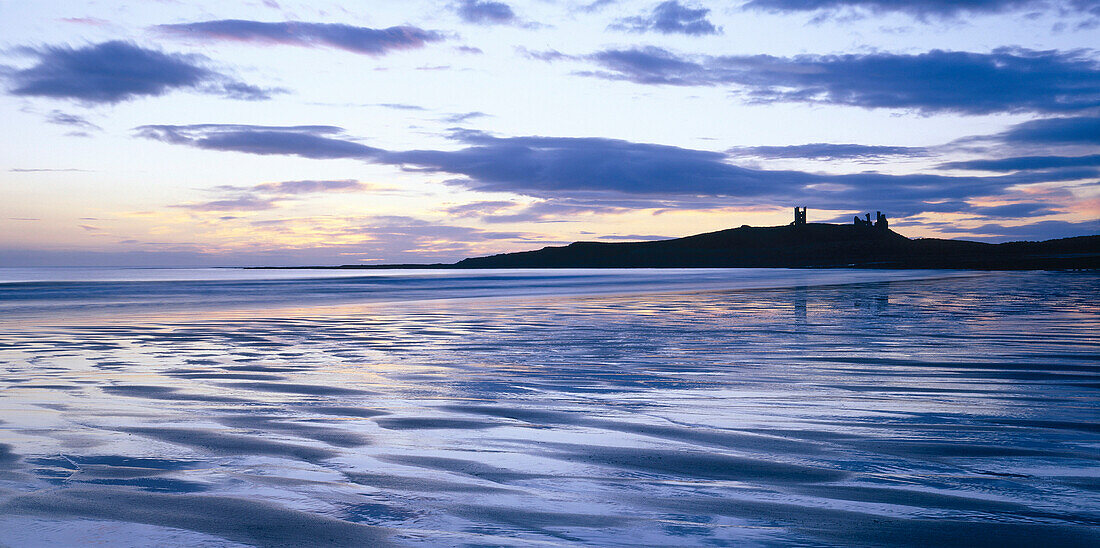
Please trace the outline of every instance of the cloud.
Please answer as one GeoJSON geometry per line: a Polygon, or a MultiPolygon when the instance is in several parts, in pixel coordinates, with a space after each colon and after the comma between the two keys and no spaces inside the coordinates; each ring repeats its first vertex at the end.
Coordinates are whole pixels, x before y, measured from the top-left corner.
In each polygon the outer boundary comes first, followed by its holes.
{"type": "Polygon", "coordinates": [[[224,195],[223,197],[212,201],[182,204],[170,206],[195,211],[257,211],[275,209],[288,200],[298,199],[299,195],[330,193],[360,192],[375,189],[371,186],[354,180],[296,180],[264,183],[248,187],[225,185],[214,187],[213,191],[224,195]]]}
{"type": "Polygon", "coordinates": [[[112,104],[145,96],[160,96],[177,89],[186,89],[243,100],[260,100],[268,98],[278,90],[265,90],[233,79],[204,66],[207,59],[203,56],[164,52],[143,48],[129,42],[111,41],[75,49],[67,46],[48,46],[22,50],[36,59],[36,64],[29,68],[13,70],[7,77],[10,85],[9,93],[19,96],[32,96],[74,100],[88,104],[112,104]]]}
{"type": "Polygon", "coordinates": [[[1032,217],[1050,215],[1062,212],[1051,208],[1051,204],[1040,202],[1025,202],[998,206],[976,207],[972,208],[970,212],[983,216],[1007,218],[1032,217]]]}
{"type": "Polygon", "coordinates": [[[408,104],[394,103],[377,103],[376,106],[398,110],[422,111],[426,111],[427,109],[421,106],[408,104]]]}
{"type": "Polygon", "coordinates": [[[999,241],[1012,240],[1040,240],[1100,234],[1100,221],[1095,220],[1078,222],[1047,220],[1023,225],[1009,226],[997,223],[991,223],[972,228],[966,229],[966,233],[981,235],[983,236],[968,239],[999,241]]]}
{"type": "Polygon", "coordinates": [[[214,20],[193,23],[162,25],[155,27],[159,32],[175,36],[208,40],[229,40],[265,44],[276,44],[306,47],[331,47],[355,53],[376,56],[384,55],[394,51],[423,48],[427,43],[444,40],[444,34],[411,26],[400,26],[378,29],[341,24],[294,22],[266,22],[243,20],[214,20]]]}
{"type": "Polygon", "coordinates": [[[669,239],[672,237],[657,235],[641,235],[633,234],[631,235],[611,235],[599,236],[595,239],[601,240],[636,241],[649,241],[669,239]]]}
{"type": "Polygon", "coordinates": [[[744,4],[743,8],[774,12],[809,12],[813,11],[834,12],[849,10],[882,13],[898,12],[907,14],[923,20],[930,17],[951,18],[966,14],[992,14],[1014,11],[1055,9],[1065,11],[1083,13],[1100,14],[1100,7],[1092,0],[1051,1],[1047,0],[865,0],[752,0],[744,4]]]}
{"type": "Polygon", "coordinates": [[[1079,117],[1050,118],[1027,121],[1016,125],[1004,132],[995,136],[997,140],[1010,144],[1074,145],[1100,145],[1100,116],[1083,116],[1079,117]]]}
{"type": "Polygon", "coordinates": [[[941,151],[983,154],[987,157],[942,163],[939,169],[952,169],[1000,172],[1053,170],[1075,168],[1100,167],[1100,116],[1079,116],[1036,119],[1016,124],[999,133],[966,137],[935,148],[941,151]]]}
{"type": "Polygon", "coordinates": [[[185,228],[189,231],[208,229],[220,233],[228,224],[251,232],[254,236],[245,244],[234,242],[216,243],[224,239],[210,238],[203,244],[173,243],[127,240],[127,251],[95,252],[80,250],[45,250],[0,248],[0,263],[30,266],[60,265],[141,266],[223,266],[348,264],[370,262],[399,263],[452,262],[467,257],[497,252],[503,249],[518,250],[531,247],[531,242],[547,243],[544,235],[525,232],[485,230],[454,225],[439,221],[400,216],[332,217],[328,216],[259,220],[233,215],[211,215],[206,221],[189,219],[185,228]],[[306,246],[301,242],[316,242],[306,246]]]}
{"type": "Polygon", "coordinates": [[[81,116],[67,113],[57,110],[52,110],[46,117],[46,121],[52,124],[68,126],[87,131],[102,131],[101,127],[89,121],[85,118],[81,116]]]}
{"type": "Polygon", "coordinates": [[[10,168],[10,172],[24,173],[47,172],[90,172],[90,170],[74,168],[10,168]]]}
{"type": "Polygon", "coordinates": [[[512,24],[518,21],[516,14],[508,4],[487,0],[461,0],[456,7],[456,12],[465,22],[482,25],[501,24],[512,24]]]}
{"type": "MultiPolygon", "coordinates": [[[[301,132],[295,128],[266,128],[258,126],[203,126],[200,130],[170,129],[167,138],[158,132],[148,135],[165,141],[210,149],[267,154],[285,154],[316,158],[353,158],[373,163],[395,165],[410,171],[461,175],[447,184],[481,192],[505,192],[556,201],[543,207],[606,208],[663,208],[692,203],[706,207],[737,204],[809,203],[818,208],[853,209],[880,209],[896,215],[909,215],[925,211],[968,211],[967,199],[1001,195],[1010,187],[1040,183],[1081,181],[1100,177],[1100,169],[1086,167],[1068,168],[990,176],[949,176],[930,174],[889,175],[875,172],[828,174],[788,170],[763,170],[732,165],[726,153],[602,138],[518,137],[502,138],[471,130],[455,131],[450,137],[464,146],[456,150],[385,151],[338,138],[342,130],[326,126],[304,126],[324,129],[301,132]],[[328,138],[315,135],[309,131],[322,131],[328,138]],[[287,133],[296,139],[283,139],[287,133]],[[228,140],[220,132],[232,135],[228,140]]],[[[528,211],[527,219],[540,213],[528,211]]],[[[146,126],[177,128],[189,126],[146,126]]]]}
{"type": "Polygon", "coordinates": [[[1087,156],[1030,156],[995,159],[984,159],[952,162],[941,164],[938,168],[945,169],[975,170],[999,172],[1075,167],[1100,167],[1100,155],[1089,155],[1087,156]]]}
{"type": "Polygon", "coordinates": [[[274,194],[286,195],[333,192],[354,192],[366,190],[371,187],[358,181],[352,180],[298,180],[269,183],[265,183],[252,187],[252,191],[274,194]]]}
{"type": "Polygon", "coordinates": [[[404,237],[424,243],[445,239],[454,242],[521,239],[525,237],[524,233],[488,231],[467,227],[446,225],[426,220],[403,216],[374,216],[367,223],[343,230],[347,233],[369,233],[375,238],[383,238],[404,237]]]}
{"type": "Polygon", "coordinates": [[[710,10],[706,8],[692,8],[681,4],[676,0],[669,0],[657,5],[649,14],[621,19],[608,28],[638,32],[652,31],[667,34],[682,34],[695,36],[721,34],[721,30],[706,19],[710,10]]]}
{"type": "Polygon", "coordinates": [[[449,123],[461,123],[480,118],[488,117],[491,115],[478,111],[471,112],[461,113],[446,116],[443,120],[449,123]]]}
{"type": "Polygon", "coordinates": [[[516,193],[542,198],[599,198],[598,193],[653,197],[649,207],[656,207],[661,198],[709,196],[711,204],[727,199],[763,203],[784,203],[799,199],[823,208],[886,208],[898,214],[917,213],[933,202],[949,200],[960,202],[973,197],[995,195],[1012,186],[1055,181],[1076,181],[1099,176],[1095,168],[987,177],[951,177],[925,174],[890,175],[871,172],[833,175],[793,171],[752,169],[731,165],[723,153],[599,138],[491,137],[474,132],[457,136],[470,147],[453,151],[417,151],[389,152],[377,158],[380,162],[405,164],[414,169],[463,175],[467,177],[450,183],[475,191],[516,193]]]}
{"type": "Polygon", "coordinates": [[[897,156],[908,157],[925,156],[929,153],[926,148],[921,147],[845,144],[813,143],[800,145],[736,147],[726,151],[733,156],[744,156],[773,159],[792,158],[826,160],[849,159],[861,159],[897,156]]]}
{"type": "Polygon", "coordinates": [[[70,18],[62,18],[58,20],[67,23],[100,27],[111,25],[109,21],[103,19],[88,17],[72,17],[70,18]]]}
{"type": "Polygon", "coordinates": [[[273,209],[278,206],[278,199],[268,198],[247,195],[234,198],[229,198],[198,203],[190,203],[171,206],[195,211],[256,211],[273,209]]]}
{"type": "MultiPolygon", "coordinates": [[[[482,216],[481,221],[488,223],[538,223],[581,222],[579,216],[587,214],[610,215],[626,213],[634,209],[653,209],[664,201],[659,199],[623,200],[621,196],[615,196],[604,192],[604,195],[590,194],[587,198],[575,199],[568,196],[550,196],[542,200],[527,205],[519,209],[508,212],[496,212],[482,216]]],[[[703,204],[703,208],[711,208],[712,204],[703,204]]]]}
{"type": "Polygon", "coordinates": [[[1037,51],[1018,48],[1000,48],[988,54],[937,50],[915,55],[884,53],[782,57],[766,55],[742,56],[681,56],[655,46],[623,50],[609,49],[587,56],[605,70],[580,74],[652,85],[701,86],[734,86],[754,103],[788,102],[915,110],[924,113],[988,114],[1002,112],[1028,112],[1059,113],[1088,110],[1100,106],[1100,65],[1083,51],[1037,51]]]}
{"type": "Polygon", "coordinates": [[[185,144],[204,149],[241,152],[264,155],[293,155],[315,159],[331,159],[344,158],[367,159],[379,154],[381,150],[342,138],[343,129],[332,126],[264,126],[221,124],[200,124],[196,125],[147,125],[136,128],[137,134],[142,137],[175,144],[185,144]]]}
{"type": "Polygon", "coordinates": [[[576,59],[575,56],[565,54],[556,50],[551,49],[545,50],[532,50],[522,46],[518,46],[514,48],[518,54],[529,59],[547,62],[576,59]]]}
{"type": "Polygon", "coordinates": [[[610,5],[617,3],[617,0],[593,0],[592,2],[578,7],[577,10],[588,13],[597,12],[610,5]]]}
{"type": "Polygon", "coordinates": [[[461,218],[481,217],[498,213],[518,206],[518,203],[510,201],[480,201],[449,207],[444,210],[449,216],[461,218]]]}

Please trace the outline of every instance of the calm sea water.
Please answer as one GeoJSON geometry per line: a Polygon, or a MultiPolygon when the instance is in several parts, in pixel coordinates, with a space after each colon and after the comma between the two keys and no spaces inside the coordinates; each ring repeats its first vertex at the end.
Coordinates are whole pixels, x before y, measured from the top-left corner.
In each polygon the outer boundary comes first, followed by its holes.
{"type": "Polygon", "coordinates": [[[0,545],[374,546],[386,544],[440,546],[741,546],[745,545],[1092,546],[1100,544],[1100,277],[1094,273],[989,273],[757,269],[729,270],[401,271],[75,270],[0,270],[0,545]]]}

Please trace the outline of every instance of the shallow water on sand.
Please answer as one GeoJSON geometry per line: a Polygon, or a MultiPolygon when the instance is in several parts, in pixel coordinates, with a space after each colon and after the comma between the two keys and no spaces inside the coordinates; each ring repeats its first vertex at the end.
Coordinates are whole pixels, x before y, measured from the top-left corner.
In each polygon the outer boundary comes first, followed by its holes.
{"type": "MultiPolygon", "coordinates": [[[[210,303],[158,313],[153,299],[117,308],[93,306],[69,317],[46,295],[5,321],[0,334],[0,545],[163,545],[694,545],[1082,545],[1100,544],[1100,275],[1076,273],[991,273],[943,278],[926,273],[862,275],[862,283],[841,284],[836,272],[799,272],[799,286],[728,291],[628,294],[639,286],[613,283],[561,297],[535,291],[509,298],[459,298],[355,303],[299,298],[272,310],[218,308],[210,303]]],[[[516,294],[501,280],[495,294],[516,294]]]]}

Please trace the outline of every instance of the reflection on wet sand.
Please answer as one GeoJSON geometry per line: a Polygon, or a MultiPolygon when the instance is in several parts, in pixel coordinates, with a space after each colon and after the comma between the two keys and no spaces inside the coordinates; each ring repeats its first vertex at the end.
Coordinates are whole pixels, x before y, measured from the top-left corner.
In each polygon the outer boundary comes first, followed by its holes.
{"type": "Polygon", "coordinates": [[[28,325],[0,336],[0,543],[14,546],[92,538],[99,529],[129,544],[300,545],[689,545],[1097,545],[1100,541],[1100,430],[1095,426],[1100,378],[1098,279],[1090,274],[1015,273],[951,279],[666,295],[441,301],[242,315],[181,315],[28,325]]]}

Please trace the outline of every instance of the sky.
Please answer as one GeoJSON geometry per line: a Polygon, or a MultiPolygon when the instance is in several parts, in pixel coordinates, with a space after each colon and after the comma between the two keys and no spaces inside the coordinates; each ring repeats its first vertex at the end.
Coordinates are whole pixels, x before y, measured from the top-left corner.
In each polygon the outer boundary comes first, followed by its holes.
{"type": "Polygon", "coordinates": [[[0,266],[214,266],[432,263],[586,240],[612,242],[676,237],[734,227],[787,224],[794,206],[808,206],[808,222],[851,222],[853,215],[883,211],[895,231],[910,237],[959,238],[995,242],[1100,234],[1100,0],[764,0],[692,1],[565,0],[189,1],[0,1],[0,266]]]}

